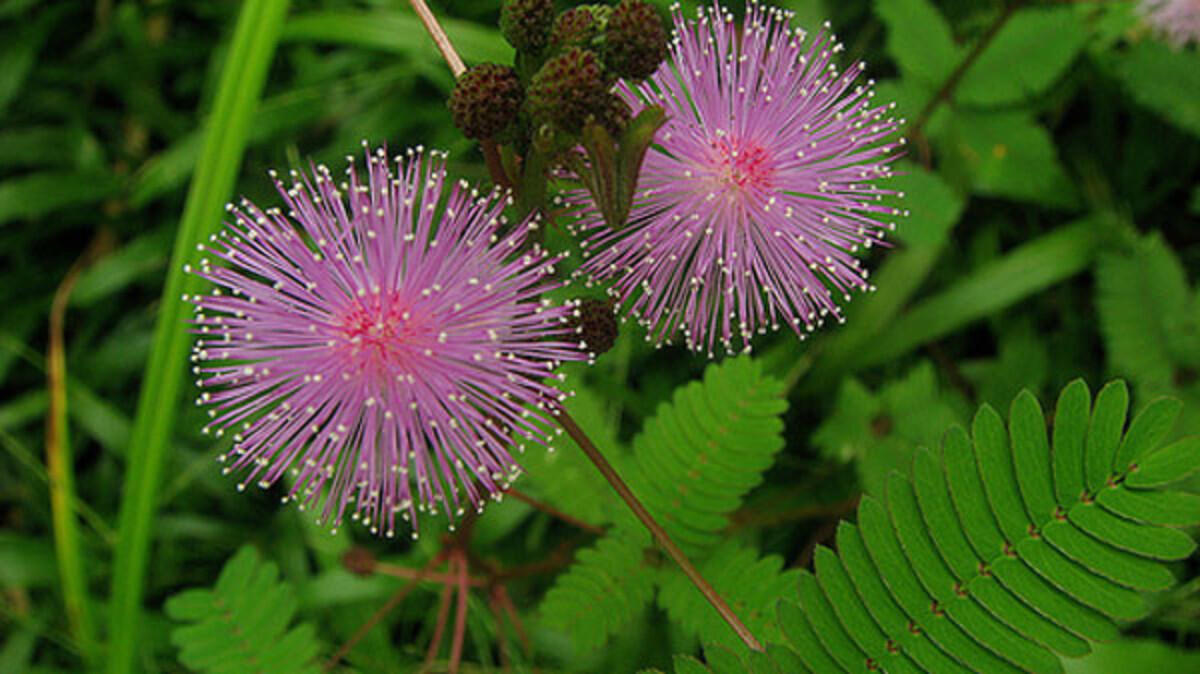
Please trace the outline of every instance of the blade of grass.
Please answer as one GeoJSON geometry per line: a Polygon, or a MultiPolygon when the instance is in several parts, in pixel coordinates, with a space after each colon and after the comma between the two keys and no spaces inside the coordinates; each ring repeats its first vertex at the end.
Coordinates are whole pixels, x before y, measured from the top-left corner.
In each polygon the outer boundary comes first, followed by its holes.
{"type": "MultiPolygon", "coordinates": [[[[950,288],[921,302],[891,321],[890,326],[843,363],[842,372],[847,373],[887,361],[989,315],[1082,271],[1090,265],[1106,230],[1105,222],[1100,218],[1088,217],[1063,226],[1048,234],[1024,244],[1001,258],[960,279],[950,288]]],[[[833,373],[815,368],[803,386],[807,388],[827,381],[833,373]]]]}
{"type": "MultiPolygon", "coordinates": [[[[285,41],[328,42],[400,53],[423,58],[438,58],[438,53],[425,34],[423,25],[415,14],[407,12],[382,12],[316,11],[295,16],[287,22],[282,37],[285,41]]],[[[484,61],[501,63],[512,62],[513,50],[502,38],[497,30],[484,28],[474,23],[451,19],[439,20],[452,42],[465,59],[474,62],[484,61]]]]}
{"type": "Polygon", "coordinates": [[[288,0],[250,0],[243,5],[221,75],[207,127],[203,151],[188,194],[173,251],[129,447],[119,523],[120,540],[115,557],[111,607],[108,673],[121,674],[132,670],[140,631],[143,592],[152,530],[163,467],[175,420],[189,341],[184,326],[185,308],[180,295],[195,293],[200,284],[195,277],[185,277],[182,268],[194,245],[220,227],[222,207],[232,190],[242,159],[248,134],[288,6],[288,0]]]}
{"type": "Polygon", "coordinates": [[[73,264],[55,292],[50,309],[46,375],[49,394],[49,409],[46,418],[45,448],[56,555],[65,610],[72,635],[76,639],[85,662],[91,670],[97,662],[97,639],[93,621],[78,527],[73,505],[77,500],[75,487],[73,454],[69,434],[68,411],[68,388],[63,326],[71,292],[81,272],[102,249],[111,246],[111,234],[102,229],[80,258],[73,264]]]}

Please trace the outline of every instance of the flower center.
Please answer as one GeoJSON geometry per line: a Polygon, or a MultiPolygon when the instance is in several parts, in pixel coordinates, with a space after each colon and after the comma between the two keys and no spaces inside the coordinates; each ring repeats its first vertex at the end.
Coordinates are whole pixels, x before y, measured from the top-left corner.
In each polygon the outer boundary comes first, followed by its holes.
{"type": "Polygon", "coordinates": [[[413,312],[408,302],[394,294],[369,294],[359,298],[338,318],[337,323],[340,338],[334,346],[343,356],[349,369],[363,375],[385,375],[398,371],[409,371],[412,361],[433,347],[436,342],[432,329],[420,312],[413,312]]]}
{"type": "Polygon", "coordinates": [[[723,186],[740,190],[756,190],[769,188],[774,174],[769,155],[763,147],[752,141],[737,142],[726,138],[719,138],[711,143],[714,152],[715,176],[723,186]]]}

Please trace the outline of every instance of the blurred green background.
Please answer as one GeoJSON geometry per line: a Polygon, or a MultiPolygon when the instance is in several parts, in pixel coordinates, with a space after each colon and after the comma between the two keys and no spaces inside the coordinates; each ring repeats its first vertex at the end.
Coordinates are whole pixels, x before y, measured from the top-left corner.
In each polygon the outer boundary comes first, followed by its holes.
{"type": "MultiPolygon", "coordinates": [[[[404,581],[384,573],[359,578],[343,568],[342,554],[356,544],[391,563],[417,569],[438,551],[439,524],[417,542],[373,540],[357,525],[331,535],[279,501],[280,490],[239,494],[214,460],[224,445],[202,435],[184,359],[163,364],[153,376],[183,382],[174,429],[131,441],[154,335],[191,180],[191,235],[215,232],[220,205],[242,194],[264,206],[276,202],[265,171],[340,163],[365,140],[398,148],[419,144],[451,151],[451,172],[473,181],[487,180],[478,150],[451,126],[444,100],[454,80],[406,2],[292,1],[0,1],[0,589],[0,672],[79,671],[108,661],[115,634],[137,671],[182,672],[163,601],[184,588],[212,585],[226,560],[247,543],[277,564],[328,658],[404,581]],[[118,535],[130,480],[142,488],[124,516],[149,526],[145,552],[118,535]],[[135,598],[144,584],[144,620],[115,608],[113,590],[135,598]],[[92,625],[81,633],[67,606],[85,603],[92,625]],[[238,15],[251,12],[242,44],[233,39],[238,15]],[[64,585],[64,565],[75,564],[79,586],[64,585]],[[53,498],[71,522],[54,524],[53,498]],[[157,460],[162,472],[130,473],[157,460]],[[226,140],[205,144],[205,127],[226,140]]],[[[894,100],[910,123],[901,184],[909,212],[890,249],[869,255],[878,292],[849,304],[848,321],[800,344],[790,332],[759,339],[756,355],[787,390],[786,448],[734,518],[729,536],[802,567],[858,492],[878,492],[883,476],[985,401],[1003,410],[1022,387],[1048,402],[1069,380],[1083,376],[1095,391],[1110,376],[1130,381],[1135,409],[1161,393],[1181,397],[1186,407],[1174,435],[1200,432],[1200,54],[1159,42],[1128,2],[1029,2],[1016,11],[1000,2],[904,0],[786,2],[799,26],[830,18],[847,47],[842,62],[864,58],[881,100],[894,100]]],[[[538,605],[562,564],[509,583],[507,590],[528,629],[534,655],[520,658],[519,635],[498,628],[484,598],[472,595],[465,658],[479,668],[500,667],[501,654],[556,671],[630,671],[641,665],[669,666],[670,654],[694,648],[695,640],[650,606],[602,649],[578,653],[562,631],[539,621],[538,605]]],[[[619,344],[592,369],[573,373],[581,388],[577,416],[617,454],[674,388],[700,376],[708,361],[680,350],[651,351],[628,325],[619,344]]],[[[471,545],[480,558],[511,566],[548,558],[579,543],[579,531],[511,498],[490,508],[475,526],[471,545]]],[[[391,612],[341,664],[349,671],[416,671],[432,637],[439,585],[427,583],[391,612]]],[[[1191,582],[1159,599],[1153,615],[1130,630],[1169,672],[1198,667],[1160,644],[1200,647],[1200,597],[1194,561],[1178,572],[1191,582]]],[[[431,2],[467,63],[509,60],[513,51],[496,32],[497,2],[431,2]]],[[[589,521],[602,521],[603,487],[588,465],[552,461],[519,487],[589,521]]],[[[1133,671],[1118,663],[1132,651],[1112,646],[1071,671],[1133,671]]],[[[169,396],[143,404],[142,425],[150,429],[169,396]]],[[[550,241],[571,245],[559,229],[550,241]]]]}

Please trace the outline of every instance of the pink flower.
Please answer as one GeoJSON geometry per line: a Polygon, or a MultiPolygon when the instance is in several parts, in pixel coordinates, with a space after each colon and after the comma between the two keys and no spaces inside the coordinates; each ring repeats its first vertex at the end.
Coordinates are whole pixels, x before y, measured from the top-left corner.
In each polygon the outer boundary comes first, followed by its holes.
{"type": "Polygon", "coordinates": [[[233,451],[220,459],[245,476],[238,489],[253,481],[265,489],[291,471],[290,498],[305,508],[322,504],[320,521],[337,523],[348,509],[373,532],[395,535],[395,513],[414,522],[417,511],[462,513],[466,502],[480,509],[486,495],[496,495],[519,471],[508,449],[513,440],[547,443],[547,416],[540,412],[563,395],[546,381],[560,361],[586,359],[566,322],[573,307],[554,307],[539,297],[557,285],[551,274],[557,261],[537,246],[525,247],[526,234],[538,226],[532,220],[510,227],[501,213],[508,201],[496,192],[481,196],[464,183],[447,187],[444,154],[417,149],[395,159],[395,176],[382,149],[368,154],[365,180],[352,163],[341,183],[322,165],[306,176],[294,172],[291,186],[275,180],[287,208],[261,210],[244,199],[224,231],[201,249],[224,262],[219,266],[202,259],[195,273],[215,283],[213,294],[184,297],[196,306],[195,372],[216,433],[235,431],[233,451]]]}
{"type": "Polygon", "coordinates": [[[1139,8],[1149,24],[1155,29],[1164,35],[1166,39],[1177,47],[1182,47],[1191,42],[1200,43],[1200,0],[1142,0],[1139,8]]]}
{"type": "Polygon", "coordinates": [[[651,102],[663,106],[668,117],[644,163],[629,223],[618,231],[606,227],[598,212],[577,194],[569,199],[585,206],[577,227],[587,235],[582,273],[591,282],[613,282],[610,292],[649,330],[648,340],[662,344],[681,331],[688,348],[712,352],[717,341],[730,351],[736,337],[748,351],[751,334],[790,324],[802,338],[831,314],[841,319],[833,293],[849,298],[849,290],[870,288],[855,252],[879,243],[897,211],[879,200],[893,191],[876,187],[873,181],[888,177],[895,143],[885,142],[900,122],[887,116],[891,106],[872,106],[871,83],[852,85],[865,67],[860,62],[839,73],[831,60],[843,47],[824,29],[808,42],[803,31],[789,29],[790,13],[750,2],[742,26],[715,4],[690,21],[674,10],[675,35],[669,59],[635,91],[622,84],[621,93],[636,111],[651,102]]]}

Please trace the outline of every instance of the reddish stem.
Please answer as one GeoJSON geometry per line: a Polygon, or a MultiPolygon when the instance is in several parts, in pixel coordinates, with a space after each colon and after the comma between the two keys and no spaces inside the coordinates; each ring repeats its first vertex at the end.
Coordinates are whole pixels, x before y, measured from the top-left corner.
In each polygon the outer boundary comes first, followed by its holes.
{"type": "Polygon", "coordinates": [[[450,674],[457,674],[460,666],[465,636],[468,591],[467,578],[467,560],[462,556],[462,552],[457,552],[460,557],[457,605],[452,646],[448,670],[450,674]]]}
{"type": "Polygon", "coordinates": [[[518,500],[589,533],[596,535],[603,535],[606,531],[602,528],[588,523],[553,507],[526,494],[510,486],[505,492],[518,500]]]}

